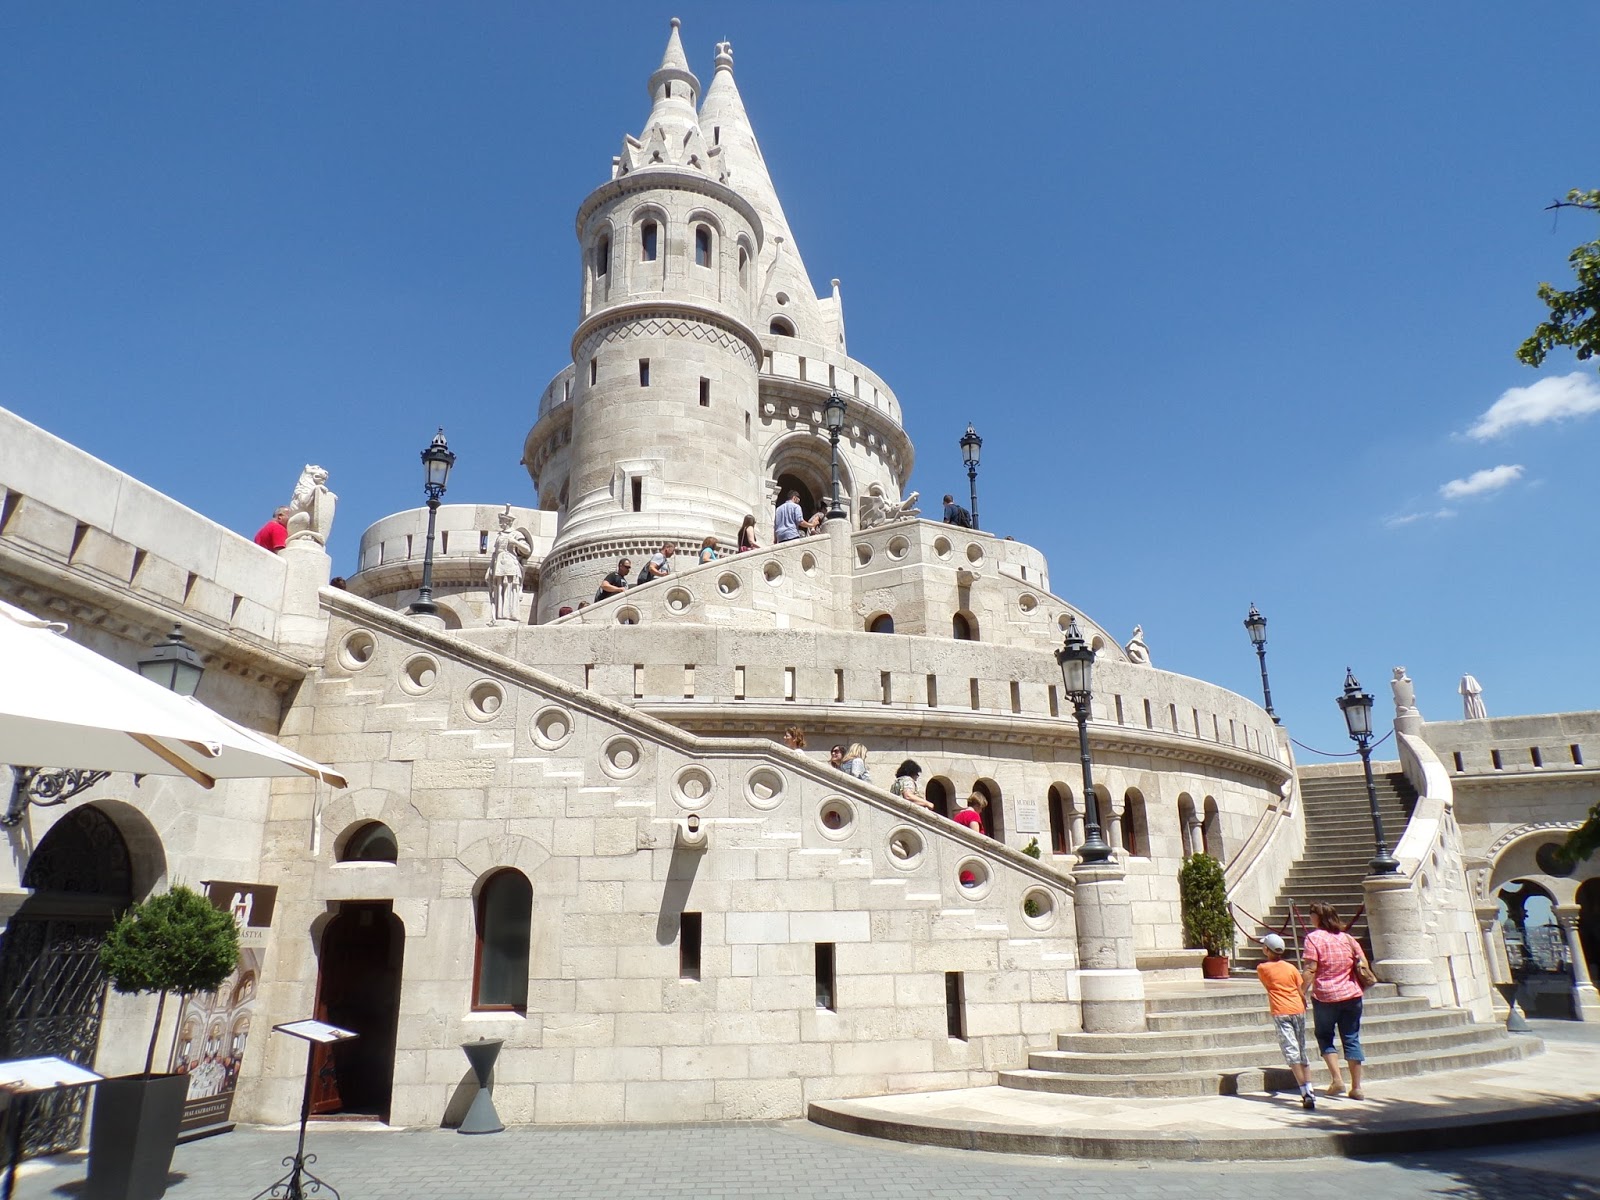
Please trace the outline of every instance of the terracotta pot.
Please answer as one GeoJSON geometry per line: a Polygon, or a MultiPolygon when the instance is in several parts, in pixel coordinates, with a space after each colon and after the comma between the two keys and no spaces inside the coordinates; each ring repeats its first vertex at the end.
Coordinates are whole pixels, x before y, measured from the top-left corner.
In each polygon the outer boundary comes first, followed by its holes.
{"type": "Polygon", "coordinates": [[[1225,956],[1208,954],[1202,961],[1202,974],[1204,979],[1226,979],[1229,975],[1229,958],[1225,956]]]}

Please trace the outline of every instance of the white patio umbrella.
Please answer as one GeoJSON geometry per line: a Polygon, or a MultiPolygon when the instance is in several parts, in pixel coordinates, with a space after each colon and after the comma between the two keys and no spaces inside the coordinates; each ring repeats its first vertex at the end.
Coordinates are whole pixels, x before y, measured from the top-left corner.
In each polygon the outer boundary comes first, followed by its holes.
{"type": "Polygon", "coordinates": [[[341,788],[348,785],[341,775],[219,715],[193,699],[181,696],[62,636],[66,625],[41,619],[0,600],[0,762],[17,766],[71,768],[185,776],[210,789],[218,779],[307,775],[341,788]]]}
{"type": "Polygon", "coordinates": [[[1486,708],[1482,698],[1483,688],[1471,674],[1464,674],[1458,688],[1463,700],[1464,719],[1487,719],[1486,708]]]}

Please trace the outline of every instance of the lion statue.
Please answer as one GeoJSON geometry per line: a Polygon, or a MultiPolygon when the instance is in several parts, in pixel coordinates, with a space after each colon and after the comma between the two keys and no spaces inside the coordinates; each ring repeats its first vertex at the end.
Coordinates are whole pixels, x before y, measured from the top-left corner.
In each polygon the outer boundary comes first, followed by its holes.
{"type": "Polygon", "coordinates": [[[293,491],[289,507],[288,542],[309,541],[318,546],[325,546],[332,525],[337,497],[326,486],[329,474],[325,468],[308,464],[304,469],[293,491]]]}

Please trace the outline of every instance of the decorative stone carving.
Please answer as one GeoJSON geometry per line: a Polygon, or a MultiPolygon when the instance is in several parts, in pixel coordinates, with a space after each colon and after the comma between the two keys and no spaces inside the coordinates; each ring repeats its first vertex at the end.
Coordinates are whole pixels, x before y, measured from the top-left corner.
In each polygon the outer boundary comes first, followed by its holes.
{"type": "Polygon", "coordinates": [[[1129,662],[1138,665],[1152,665],[1149,651],[1143,635],[1142,626],[1136,624],[1131,638],[1124,648],[1129,662]]]}
{"type": "Polygon", "coordinates": [[[512,528],[514,519],[508,503],[504,512],[498,516],[499,529],[492,542],[490,562],[486,572],[486,579],[490,586],[490,595],[493,614],[492,621],[518,621],[522,592],[523,564],[532,554],[532,542],[523,530],[512,528]]]}
{"type": "Polygon", "coordinates": [[[872,483],[860,502],[860,512],[859,529],[865,530],[880,524],[904,518],[920,516],[920,510],[916,505],[921,493],[914,491],[901,501],[890,501],[881,484],[872,483]]]}
{"type": "Polygon", "coordinates": [[[1458,688],[1458,692],[1462,696],[1464,719],[1487,719],[1487,714],[1483,699],[1483,688],[1471,674],[1464,674],[1458,688]]]}
{"type": "Polygon", "coordinates": [[[288,542],[307,541],[324,547],[331,530],[337,497],[327,487],[329,472],[319,466],[308,464],[304,468],[292,494],[288,524],[288,542]]]}
{"type": "Polygon", "coordinates": [[[1396,666],[1392,672],[1391,687],[1397,716],[1415,709],[1415,693],[1412,681],[1407,674],[1405,666],[1396,666]]]}

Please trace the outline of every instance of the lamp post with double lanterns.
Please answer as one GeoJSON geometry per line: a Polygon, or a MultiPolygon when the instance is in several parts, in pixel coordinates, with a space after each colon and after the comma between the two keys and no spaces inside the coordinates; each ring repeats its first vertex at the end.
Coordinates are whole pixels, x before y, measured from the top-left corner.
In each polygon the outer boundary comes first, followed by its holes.
{"type": "Polygon", "coordinates": [[[1267,669],[1265,664],[1267,619],[1259,613],[1252,601],[1249,613],[1245,619],[1244,624],[1258,656],[1263,688],[1265,709],[1275,724],[1282,724],[1273,707],[1267,669]]]}
{"type": "Polygon", "coordinates": [[[411,615],[435,616],[439,608],[432,598],[432,565],[437,511],[446,488],[450,471],[457,456],[450,450],[441,427],[428,446],[420,455],[425,469],[425,489],[429,513],[425,547],[422,582],[417,600],[410,605],[408,610],[411,615]]]}
{"type": "Polygon", "coordinates": [[[1087,863],[1106,862],[1111,856],[1111,849],[1104,839],[1100,825],[1098,803],[1092,779],[1092,765],[1087,730],[1092,694],[1092,672],[1095,652],[1084,640],[1074,616],[1067,627],[1063,646],[1055,654],[1062,671],[1065,693],[1073,705],[1075,718],[1078,726],[1086,820],[1085,839],[1078,851],[1080,859],[1087,863]]]}
{"type": "Polygon", "coordinates": [[[827,516],[828,520],[843,519],[846,515],[841,505],[839,482],[838,455],[841,432],[844,425],[847,406],[845,400],[835,391],[824,404],[824,417],[830,440],[831,464],[831,503],[827,516]]]}
{"type": "Polygon", "coordinates": [[[981,529],[978,512],[976,479],[980,458],[982,439],[976,432],[970,422],[959,442],[969,478],[970,506],[973,529],[981,529]]]}
{"type": "Polygon", "coordinates": [[[1397,873],[1401,864],[1387,847],[1370,760],[1373,696],[1363,691],[1348,667],[1342,695],[1336,700],[1345,718],[1350,737],[1356,742],[1363,765],[1371,819],[1377,851],[1369,864],[1374,875],[1388,875],[1397,873]]]}

